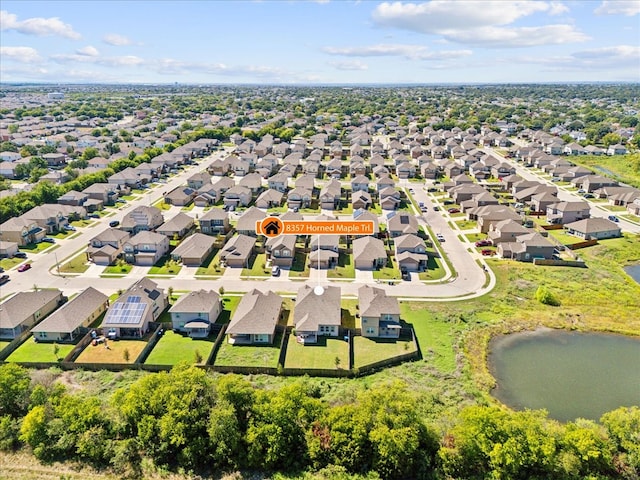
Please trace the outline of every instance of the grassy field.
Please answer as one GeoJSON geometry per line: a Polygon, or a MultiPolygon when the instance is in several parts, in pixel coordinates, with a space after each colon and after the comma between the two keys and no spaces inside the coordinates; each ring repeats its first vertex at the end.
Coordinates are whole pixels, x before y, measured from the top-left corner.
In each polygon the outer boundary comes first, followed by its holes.
{"type": "Polygon", "coordinates": [[[348,345],[344,340],[333,338],[319,337],[318,344],[314,345],[304,345],[297,343],[295,335],[289,337],[285,362],[285,368],[322,369],[332,369],[341,368],[348,369],[349,356],[348,345]],[[336,358],[339,358],[339,362],[336,366],[336,358]]]}
{"type": "Polygon", "coordinates": [[[439,370],[446,373],[454,371],[456,366],[454,345],[456,333],[460,330],[460,326],[444,319],[439,315],[433,313],[429,305],[419,302],[400,302],[401,319],[408,323],[412,324],[423,356],[426,361],[432,364],[439,370]]]}
{"type": "Polygon", "coordinates": [[[203,364],[208,358],[213,346],[214,339],[194,339],[168,330],[161,338],[155,346],[144,363],[150,364],[173,365],[184,361],[195,364],[196,362],[196,353],[199,353],[202,360],[198,363],[203,364]]]}
{"type": "Polygon", "coordinates": [[[354,367],[359,367],[415,351],[415,345],[410,341],[390,339],[372,339],[359,336],[353,337],[354,347],[354,367]]]}
{"type": "Polygon", "coordinates": [[[327,272],[327,278],[336,278],[351,279],[355,278],[355,268],[352,255],[340,253],[337,266],[333,269],[329,269],[327,272]]]}
{"type": "Polygon", "coordinates": [[[216,355],[214,364],[224,366],[252,366],[277,367],[278,360],[280,352],[280,345],[282,334],[276,336],[273,344],[261,346],[251,345],[233,345],[228,343],[225,339],[222,343],[216,355]]]}
{"type": "Polygon", "coordinates": [[[147,342],[140,340],[120,340],[116,341],[109,341],[106,349],[104,343],[96,346],[88,345],[75,361],[78,363],[133,363],[147,344],[147,342]],[[125,349],[129,354],[129,360],[125,360],[125,349]]]}
{"type": "Polygon", "coordinates": [[[89,267],[89,263],[84,253],[81,253],[65,263],[60,266],[60,273],[84,273],[89,267]]]}
{"type": "Polygon", "coordinates": [[[59,350],[57,356],[54,353],[54,343],[36,343],[33,338],[29,338],[16,350],[8,357],[7,361],[16,362],[55,362],[62,359],[73,350],[74,345],[64,344],[57,344],[59,350]]]}
{"type": "Polygon", "coordinates": [[[630,185],[640,188],[640,154],[634,154],[608,156],[606,155],[598,156],[580,156],[572,157],[571,161],[576,164],[590,168],[597,174],[614,178],[630,185]]]}

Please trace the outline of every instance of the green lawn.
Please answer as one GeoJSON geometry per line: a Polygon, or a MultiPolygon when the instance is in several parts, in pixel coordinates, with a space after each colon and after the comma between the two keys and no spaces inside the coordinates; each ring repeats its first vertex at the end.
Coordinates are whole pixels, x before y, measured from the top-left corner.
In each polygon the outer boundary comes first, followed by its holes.
{"type": "Polygon", "coordinates": [[[377,270],[373,270],[373,278],[383,280],[398,280],[402,278],[402,276],[397,264],[394,257],[394,259],[388,261],[386,266],[377,270]]]}
{"type": "Polygon", "coordinates": [[[339,253],[338,264],[334,269],[329,269],[327,272],[327,278],[342,278],[351,279],[355,278],[355,269],[353,259],[351,254],[347,254],[339,253]]]}
{"type": "Polygon", "coordinates": [[[355,316],[358,312],[357,306],[358,304],[358,299],[345,299],[344,296],[341,300],[341,325],[345,328],[355,329],[356,328],[361,328],[360,319],[355,316]]]}
{"type": "Polygon", "coordinates": [[[181,270],[182,266],[178,261],[172,260],[168,255],[162,257],[154,266],[150,268],[148,274],[151,275],[176,275],[181,270]]]}
{"type": "Polygon", "coordinates": [[[49,236],[60,240],[62,239],[69,238],[74,234],[77,232],[71,231],[61,230],[53,234],[49,235],[49,236]]]}
{"type": "Polygon", "coordinates": [[[578,237],[564,233],[566,231],[562,230],[549,230],[549,235],[557,240],[564,245],[570,245],[584,241],[584,240],[578,237]]]}
{"type": "Polygon", "coordinates": [[[43,251],[55,245],[47,242],[41,242],[39,243],[33,244],[33,243],[19,248],[20,251],[24,251],[28,253],[38,253],[43,251]]]}
{"type": "Polygon", "coordinates": [[[622,218],[635,223],[640,223],[640,216],[638,216],[631,214],[625,214],[621,215],[618,215],[622,218]]]}
{"type": "Polygon", "coordinates": [[[220,265],[219,250],[214,249],[213,253],[211,254],[209,258],[205,260],[203,267],[199,267],[196,272],[196,275],[211,276],[220,276],[224,274],[225,268],[220,265]]]}
{"type": "Polygon", "coordinates": [[[572,163],[590,168],[597,174],[610,177],[636,187],[640,187],[640,173],[637,168],[637,164],[632,159],[637,158],[638,154],[634,154],[607,156],[605,155],[599,156],[584,156],[572,157],[572,163]]]}
{"type": "Polygon", "coordinates": [[[222,303],[223,301],[223,309],[220,314],[215,323],[228,323],[232,317],[242,297],[243,296],[223,296],[222,303]]]}
{"type": "Polygon", "coordinates": [[[80,220],[76,220],[68,223],[71,225],[75,227],[85,227],[90,225],[94,222],[84,219],[80,220]]]}
{"type": "Polygon", "coordinates": [[[166,331],[163,335],[145,361],[146,364],[174,365],[180,362],[185,362],[195,364],[202,364],[206,362],[213,347],[214,338],[202,339],[195,339],[170,331],[166,331]],[[197,354],[199,354],[201,361],[196,363],[197,354]]]}
{"type": "Polygon", "coordinates": [[[441,259],[436,258],[430,255],[427,265],[427,270],[419,273],[419,279],[424,281],[429,280],[437,280],[442,278],[446,275],[446,271],[442,265],[441,259]]]}
{"type": "Polygon", "coordinates": [[[322,369],[348,369],[349,352],[348,343],[341,339],[320,337],[316,345],[304,345],[297,343],[295,335],[290,335],[288,343],[285,364],[285,368],[322,369]],[[336,366],[336,358],[339,358],[339,362],[336,366]]]}
{"type": "Polygon", "coordinates": [[[373,339],[360,336],[353,337],[354,347],[354,367],[359,367],[409,353],[416,350],[415,345],[412,341],[399,340],[395,339],[373,339]]]}
{"type": "Polygon", "coordinates": [[[4,258],[0,260],[0,266],[6,270],[8,270],[16,266],[25,260],[23,259],[17,258],[13,257],[15,258],[4,258]]]}
{"type": "Polygon", "coordinates": [[[266,266],[266,254],[259,254],[252,257],[253,258],[253,262],[249,268],[243,268],[240,276],[250,276],[267,277],[271,276],[271,272],[266,266]]]}
{"type": "Polygon", "coordinates": [[[435,366],[443,372],[451,372],[455,370],[455,352],[453,347],[456,331],[453,324],[449,322],[441,320],[429,310],[429,304],[418,302],[400,302],[401,318],[406,322],[412,324],[424,359],[435,366]]]}
{"type": "Polygon", "coordinates": [[[214,364],[222,366],[250,366],[277,367],[280,350],[281,334],[276,335],[273,345],[235,345],[229,344],[226,338],[222,343],[216,355],[214,364]]]}
{"type": "Polygon", "coordinates": [[[57,356],[54,353],[54,344],[49,342],[45,343],[36,343],[33,337],[28,339],[16,350],[8,357],[7,361],[16,362],[55,362],[62,359],[73,350],[74,345],[68,344],[56,344],[59,349],[57,356]]]}
{"type": "Polygon", "coordinates": [[[0,341],[0,353],[10,342],[8,341],[0,341]]]}
{"type": "Polygon", "coordinates": [[[103,270],[103,274],[117,274],[126,275],[132,270],[133,266],[127,263],[123,262],[112,266],[108,266],[103,270]]]}
{"type": "Polygon", "coordinates": [[[291,268],[289,271],[289,278],[308,278],[310,270],[307,260],[307,254],[303,252],[296,252],[295,258],[291,268]]]}
{"type": "Polygon", "coordinates": [[[81,253],[65,263],[60,266],[60,273],[84,273],[89,267],[89,263],[84,253],[81,253]]]}
{"type": "Polygon", "coordinates": [[[171,207],[172,206],[166,203],[165,203],[163,198],[161,198],[152,205],[153,206],[161,210],[169,210],[171,207]]]}
{"type": "Polygon", "coordinates": [[[464,220],[460,221],[456,221],[456,223],[459,229],[464,230],[470,229],[477,228],[477,222],[472,220],[464,220]]]}
{"type": "Polygon", "coordinates": [[[191,211],[195,207],[195,203],[191,202],[190,204],[181,208],[181,211],[191,211]]]}

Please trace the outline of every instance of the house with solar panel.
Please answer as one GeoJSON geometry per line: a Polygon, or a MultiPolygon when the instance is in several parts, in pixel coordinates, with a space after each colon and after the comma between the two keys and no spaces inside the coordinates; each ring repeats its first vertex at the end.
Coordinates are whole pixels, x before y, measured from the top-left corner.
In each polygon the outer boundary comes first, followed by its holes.
{"type": "Polygon", "coordinates": [[[102,323],[103,334],[110,338],[141,338],[148,332],[150,322],[156,321],[168,305],[168,299],[163,289],[159,288],[156,283],[147,278],[142,278],[125,291],[109,308],[102,323]]]}

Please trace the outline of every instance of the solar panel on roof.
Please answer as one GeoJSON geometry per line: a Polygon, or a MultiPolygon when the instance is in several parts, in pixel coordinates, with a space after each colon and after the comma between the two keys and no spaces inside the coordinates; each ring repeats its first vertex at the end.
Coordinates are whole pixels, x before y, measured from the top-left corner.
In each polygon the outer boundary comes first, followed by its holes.
{"type": "Polygon", "coordinates": [[[140,303],[141,299],[141,297],[139,296],[128,296],[127,299],[127,303],[140,303]]]}

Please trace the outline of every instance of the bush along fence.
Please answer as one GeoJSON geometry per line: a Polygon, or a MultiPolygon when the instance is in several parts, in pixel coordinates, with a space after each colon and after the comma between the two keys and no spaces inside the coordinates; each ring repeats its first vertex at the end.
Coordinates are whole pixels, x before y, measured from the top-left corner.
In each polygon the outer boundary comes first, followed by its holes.
{"type": "MultiPolygon", "coordinates": [[[[372,374],[382,369],[401,364],[405,362],[418,360],[422,358],[418,343],[413,328],[403,328],[401,337],[412,340],[414,347],[410,352],[387,358],[371,364],[354,367],[354,353],[353,338],[359,334],[354,330],[343,330],[344,335],[349,341],[349,361],[348,368],[325,369],[303,368],[284,368],[289,337],[293,332],[292,327],[279,327],[278,332],[282,332],[280,344],[278,367],[236,365],[232,366],[215,365],[215,359],[222,343],[225,339],[226,324],[219,326],[214,345],[205,364],[196,366],[211,371],[221,373],[282,375],[280,376],[301,376],[305,375],[319,377],[350,378],[372,374]]],[[[164,365],[144,363],[154,347],[162,338],[158,331],[169,328],[169,324],[158,324],[152,324],[153,332],[147,344],[133,363],[105,363],[99,362],[89,363],[76,361],[83,350],[92,342],[93,338],[90,332],[85,335],[62,361],[56,362],[15,362],[27,368],[44,369],[56,367],[66,370],[83,369],[93,371],[105,370],[110,371],[141,370],[153,372],[168,371],[172,369],[174,365],[164,365]]],[[[0,352],[0,363],[5,363],[10,354],[31,337],[30,332],[24,332],[0,352]]],[[[95,329],[97,333],[101,329],[95,329]]]]}

